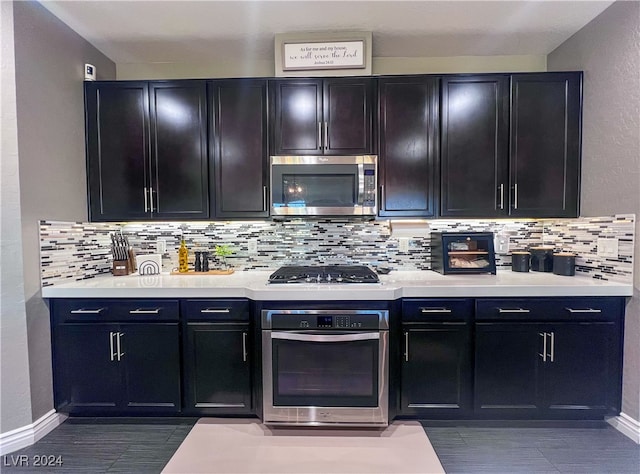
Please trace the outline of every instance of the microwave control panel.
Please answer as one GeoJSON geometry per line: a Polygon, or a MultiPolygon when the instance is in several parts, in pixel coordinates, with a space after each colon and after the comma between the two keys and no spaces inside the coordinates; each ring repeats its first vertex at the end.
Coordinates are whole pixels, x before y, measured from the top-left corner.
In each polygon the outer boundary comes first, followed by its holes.
{"type": "Polygon", "coordinates": [[[373,166],[369,167],[367,165],[364,169],[363,177],[364,181],[364,190],[362,202],[362,205],[366,207],[371,207],[375,206],[376,200],[376,194],[377,190],[376,181],[376,172],[373,166]]]}

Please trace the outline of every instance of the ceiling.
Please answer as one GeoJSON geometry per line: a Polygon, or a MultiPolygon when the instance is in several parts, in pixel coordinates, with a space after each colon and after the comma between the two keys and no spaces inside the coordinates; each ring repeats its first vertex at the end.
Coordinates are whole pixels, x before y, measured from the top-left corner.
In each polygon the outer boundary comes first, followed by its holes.
{"type": "Polygon", "coordinates": [[[371,31],[373,35],[372,56],[377,57],[430,57],[508,55],[546,55],[607,8],[614,1],[585,1],[563,0],[531,1],[371,1],[367,0],[309,1],[217,1],[111,1],[107,0],[55,1],[42,0],[44,6],[116,63],[186,62],[220,60],[273,60],[275,33],[344,31],[371,31]]]}

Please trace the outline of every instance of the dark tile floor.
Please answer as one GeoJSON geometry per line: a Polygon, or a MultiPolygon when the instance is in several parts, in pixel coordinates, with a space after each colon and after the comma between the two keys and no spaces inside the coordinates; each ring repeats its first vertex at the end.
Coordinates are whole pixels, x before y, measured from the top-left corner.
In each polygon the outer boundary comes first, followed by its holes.
{"type": "MultiPolygon", "coordinates": [[[[424,427],[447,473],[559,473],[627,473],[640,474],[640,447],[604,422],[572,423],[478,422],[423,422],[424,427]]],[[[159,473],[189,432],[197,418],[132,419],[70,418],[62,425],[32,446],[2,457],[0,468],[1,473],[23,474],[72,473],[159,473]],[[54,465],[48,467],[34,467],[35,456],[51,455],[54,465]],[[17,466],[21,459],[30,465],[17,466]],[[54,464],[58,458],[62,461],[61,467],[54,464]]]]}

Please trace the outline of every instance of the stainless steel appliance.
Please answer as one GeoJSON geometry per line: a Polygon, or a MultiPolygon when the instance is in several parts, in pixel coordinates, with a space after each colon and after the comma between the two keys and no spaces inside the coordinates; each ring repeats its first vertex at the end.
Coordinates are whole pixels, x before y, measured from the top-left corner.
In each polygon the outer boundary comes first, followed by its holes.
{"type": "Polygon", "coordinates": [[[360,155],[358,156],[271,156],[270,172],[271,180],[271,215],[276,216],[298,215],[315,216],[337,216],[342,215],[365,216],[375,216],[377,212],[377,155],[360,155]]]}
{"type": "Polygon", "coordinates": [[[268,282],[272,284],[299,283],[379,283],[379,279],[376,273],[366,266],[352,265],[328,265],[324,266],[285,266],[280,268],[269,277],[268,282]]]}
{"type": "Polygon", "coordinates": [[[312,309],[263,309],[261,313],[263,362],[263,423],[275,425],[321,425],[386,426],[388,422],[389,311],[373,309],[312,309]]]}

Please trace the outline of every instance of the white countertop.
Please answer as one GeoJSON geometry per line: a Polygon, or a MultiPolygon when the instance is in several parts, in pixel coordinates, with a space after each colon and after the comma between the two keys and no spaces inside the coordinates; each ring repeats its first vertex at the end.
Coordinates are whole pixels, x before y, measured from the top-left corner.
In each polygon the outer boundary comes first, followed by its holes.
{"type": "Polygon", "coordinates": [[[537,272],[518,273],[506,270],[498,271],[497,275],[444,275],[431,271],[393,271],[387,275],[380,275],[381,284],[267,284],[267,280],[272,271],[241,271],[228,275],[174,275],[166,274],[146,276],[132,275],[115,277],[110,275],[44,287],[42,291],[42,298],[247,298],[255,300],[389,300],[411,297],[538,297],[561,296],[633,296],[633,285],[623,283],[599,280],[584,276],[569,277],[537,272]]]}

